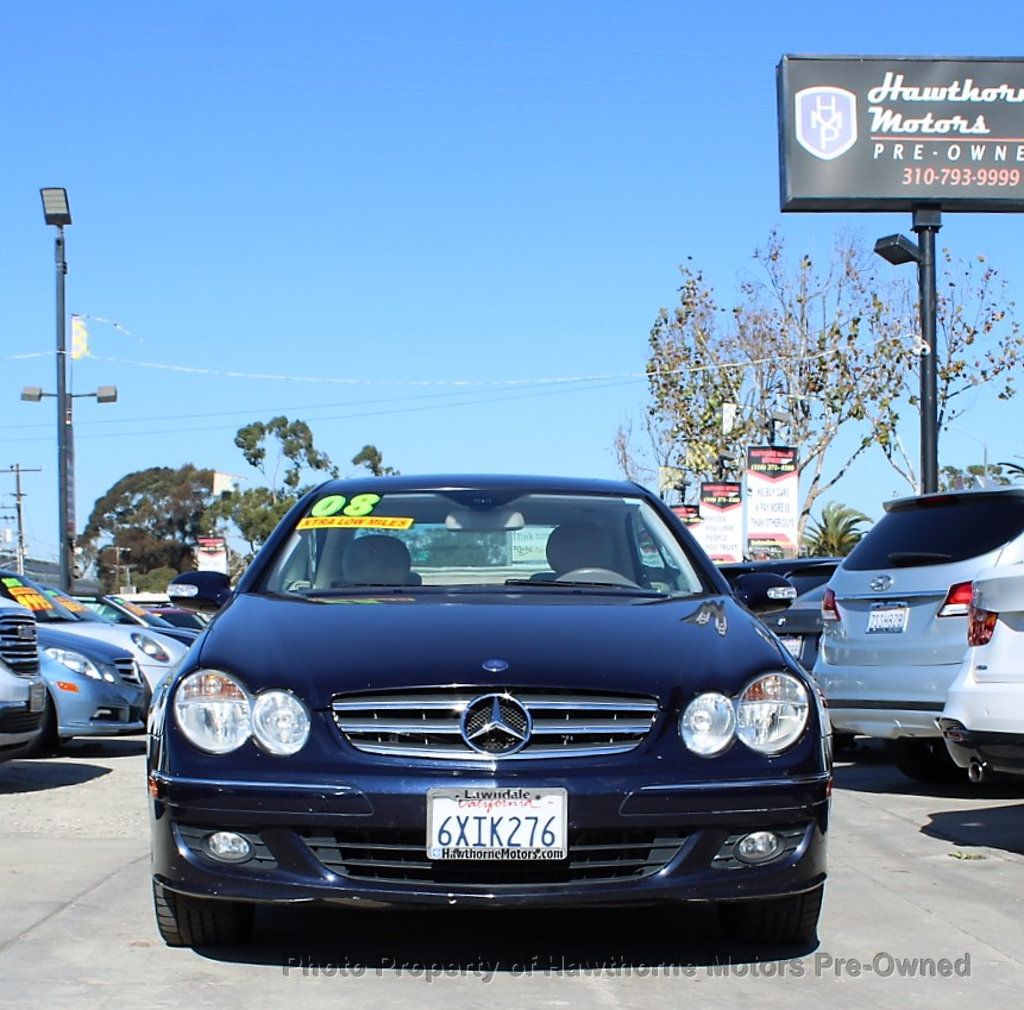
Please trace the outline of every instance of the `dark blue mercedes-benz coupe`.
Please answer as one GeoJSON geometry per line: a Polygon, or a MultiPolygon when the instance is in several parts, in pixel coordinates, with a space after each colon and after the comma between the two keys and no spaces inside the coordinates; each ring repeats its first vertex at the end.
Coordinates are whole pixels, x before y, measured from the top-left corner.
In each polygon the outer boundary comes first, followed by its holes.
{"type": "Polygon", "coordinates": [[[169,590],[175,602],[218,613],[153,699],[149,749],[154,901],[160,934],[172,946],[238,942],[248,935],[257,903],[318,902],[363,906],[507,908],[715,902],[728,935],[761,943],[805,943],[815,935],[826,874],[825,842],[831,782],[830,733],[821,697],[808,676],[755,615],[786,607],[794,588],[777,574],[748,574],[730,588],[662,501],[635,483],[535,477],[395,477],[332,481],[307,494],[285,517],[232,591],[225,577],[204,571],[179,575],[169,590]]]}

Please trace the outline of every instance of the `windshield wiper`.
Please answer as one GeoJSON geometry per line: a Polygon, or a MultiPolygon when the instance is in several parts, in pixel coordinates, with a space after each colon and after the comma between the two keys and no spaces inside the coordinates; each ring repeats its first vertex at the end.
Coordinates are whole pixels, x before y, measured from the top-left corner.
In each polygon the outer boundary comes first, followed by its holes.
{"type": "Polygon", "coordinates": [[[504,585],[509,586],[529,586],[534,588],[568,590],[584,588],[589,589],[594,588],[612,591],[622,594],[662,597],[666,594],[657,590],[636,586],[630,586],[601,581],[574,580],[570,581],[538,580],[511,578],[505,580],[504,585]]]}

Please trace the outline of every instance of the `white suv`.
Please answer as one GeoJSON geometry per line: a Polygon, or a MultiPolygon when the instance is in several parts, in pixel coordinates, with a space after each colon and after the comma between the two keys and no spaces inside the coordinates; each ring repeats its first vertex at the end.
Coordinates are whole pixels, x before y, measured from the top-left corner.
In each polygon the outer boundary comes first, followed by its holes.
{"type": "Polygon", "coordinates": [[[949,691],[940,724],[950,755],[958,766],[967,768],[971,781],[982,782],[992,773],[1024,775],[1024,565],[1009,569],[1001,569],[975,580],[968,629],[968,649],[961,668],[949,691]]]}
{"type": "Polygon", "coordinates": [[[25,608],[0,598],[0,761],[18,756],[35,738],[39,731],[45,708],[46,692],[39,670],[35,619],[25,608]]]}
{"type": "Polygon", "coordinates": [[[902,771],[919,781],[938,781],[960,774],[948,754],[936,722],[967,650],[967,618],[974,581],[981,573],[1024,562],[1024,488],[989,491],[952,492],[906,498],[886,503],[884,516],[867,534],[831,577],[822,602],[824,625],[819,655],[813,671],[827,699],[834,729],[887,739],[892,756],[902,771]]]}

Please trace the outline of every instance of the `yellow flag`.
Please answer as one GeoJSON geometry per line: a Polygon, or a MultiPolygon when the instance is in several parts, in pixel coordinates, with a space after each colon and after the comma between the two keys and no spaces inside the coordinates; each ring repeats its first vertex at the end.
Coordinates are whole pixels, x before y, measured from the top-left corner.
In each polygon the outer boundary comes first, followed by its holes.
{"type": "Polygon", "coordinates": [[[89,355],[88,340],[88,332],[83,318],[73,314],[72,318],[71,337],[71,356],[72,360],[78,360],[89,355]]]}

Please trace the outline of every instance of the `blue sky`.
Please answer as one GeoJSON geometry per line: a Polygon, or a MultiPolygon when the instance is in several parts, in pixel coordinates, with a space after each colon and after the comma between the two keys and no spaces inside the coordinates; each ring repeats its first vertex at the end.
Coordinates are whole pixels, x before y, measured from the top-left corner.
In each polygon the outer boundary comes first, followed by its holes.
{"type": "MultiPolygon", "coordinates": [[[[117,405],[76,400],[77,510],[80,528],[97,497],[130,470],[189,462],[252,477],[232,440],[240,424],[282,413],[310,421],[320,446],[343,466],[368,441],[402,472],[485,471],[618,475],[612,445],[618,424],[643,417],[647,333],[660,306],[675,304],[679,262],[692,255],[727,300],[772,226],[794,247],[824,254],[840,231],[851,228],[869,244],[879,235],[910,228],[907,214],[779,214],[774,71],[784,52],[1007,56],[1006,43],[1024,37],[1024,12],[1012,5],[932,3],[787,4],[383,2],[56,3],[7,5],[0,11],[0,92],[4,97],[4,158],[0,191],[0,299],[5,323],[0,341],[0,464],[43,468],[24,479],[30,552],[53,557],[56,543],[55,403],[20,403],[21,386],[54,387],[53,231],[41,221],[39,186],[67,187],[75,222],[68,230],[68,311],[89,316],[93,357],[75,363],[74,391],[118,385],[117,405]],[[550,386],[504,384],[511,379],[612,377],[550,386]]],[[[942,463],[979,462],[983,440],[993,461],[1020,454],[1020,402],[1000,403],[984,394],[941,442],[942,463]]],[[[949,215],[938,240],[962,256],[984,253],[1021,289],[1020,222],[1015,215],[949,215]]],[[[879,455],[861,462],[831,496],[877,516],[882,499],[907,488],[879,455]]],[[[908,418],[907,442],[916,445],[916,420],[908,418]]],[[[4,510],[14,481],[1,477],[4,510]]]]}

